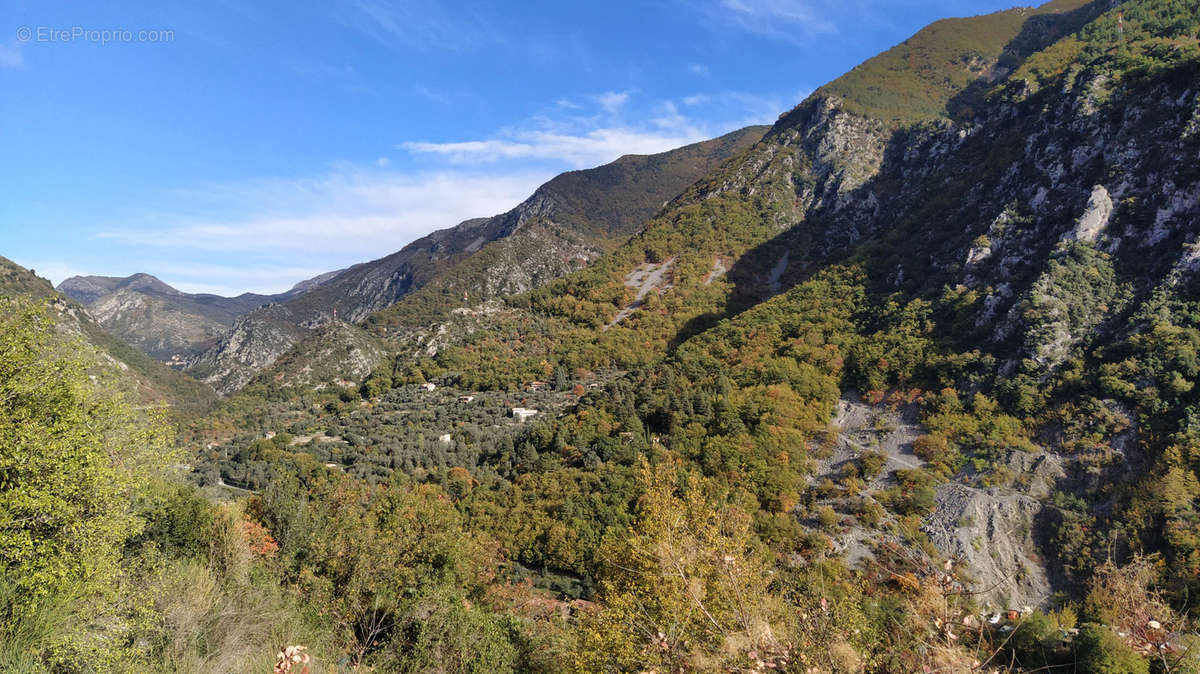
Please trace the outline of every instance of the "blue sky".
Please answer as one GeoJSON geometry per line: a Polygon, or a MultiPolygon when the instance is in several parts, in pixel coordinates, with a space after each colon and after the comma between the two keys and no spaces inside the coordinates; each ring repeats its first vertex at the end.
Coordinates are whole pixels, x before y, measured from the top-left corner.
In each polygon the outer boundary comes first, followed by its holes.
{"type": "Polygon", "coordinates": [[[775,118],[824,83],[938,18],[991,12],[1018,4],[999,0],[650,0],[646,2],[444,2],[437,0],[361,0],[261,2],[73,2],[0,0],[0,154],[0,253],[57,282],[70,275],[152,273],[184,291],[226,293],[279,291],[318,273],[386,255],[427,232],[509,209],[558,172],[603,164],[623,154],[660,151],[775,118]]]}

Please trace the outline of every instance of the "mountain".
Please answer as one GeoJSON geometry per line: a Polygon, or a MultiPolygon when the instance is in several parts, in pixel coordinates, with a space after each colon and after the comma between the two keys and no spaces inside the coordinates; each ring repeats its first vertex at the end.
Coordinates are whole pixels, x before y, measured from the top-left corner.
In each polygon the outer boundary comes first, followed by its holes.
{"type": "MultiPolygon", "coordinates": [[[[430,379],[465,394],[519,392],[554,376],[583,388],[572,413],[515,432],[512,445],[527,443],[534,459],[525,462],[482,439],[461,460],[516,480],[535,474],[588,475],[665,453],[756,499],[763,528],[815,526],[818,510],[835,519],[869,514],[875,525],[840,527],[828,543],[856,561],[887,542],[933,549],[971,564],[969,587],[997,605],[1048,605],[1054,592],[1077,592],[1107,546],[1165,555],[1182,588],[1191,581],[1189,543],[1172,532],[1182,516],[1143,499],[1175,469],[1159,460],[1195,440],[1197,307],[1200,182],[1193,159],[1200,150],[1196,16],[1176,2],[1107,3],[1058,0],[1043,6],[935,24],[828,85],[779,119],[761,140],[683,191],[631,238],[580,271],[500,302],[466,303],[450,312],[424,312],[416,292],[368,321],[402,356],[373,378],[396,388],[390,406],[406,401],[411,382],[430,379]],[[1159,513],[1133,536],[1114,524],[1113,512],[1159,513]]],[[[425,466],[420,438],[392,440],[366,411],[345,429],[363,447],[387,446],[394,465],[425,466]]],[[[524,564],[590,573],[587,547],[567,555],[524,547],[524,564]]],[[[386,472],[387,458],[372,452],[362,470],[386,472]]],[[[302,427],[289,404],[277,403],[279,418],[302,427]]]]}
{"type": "Polygon", "coordinates": [[[209,348],[232,327],[238,317],[263,305],[282,302],[314,288],[338,273],[331,272],[300,283],[286,293],[275,295],[244,294],[231,298],[208,294],[183,293],[150,275],[140,273],[127,277],[77,276],[66,279],[58,287],[58,291],[84,305],[104,329],[155,359],[181,364],[191,357],[209,348]]]}
{"type": "MultiPolygon", "coordinates": [[[[973,588],[1000,605],[1040,604],[1085,578],[1100,540],[1182,560],[1191,549],[1154,526],[1133,544],[1107,525],[1110,509],[1149,508],[1138,496],[1168,469],[1155,458],[1195,435],[1192,353],[1200,182],[1197,172],[1196,16],[1177,3],[1124,3],[1122,18],[1105,3],[1056,2],[1043,7],[957,21],[954,35],[999,32],[999,38],[967,44],[939,40],[940,23],[824,88],[782,118],[756,147],[690,189],[627,244],[587,269],[510,302],[505,310],[456,317],[436,328],[445,337],[426,376],[449,376],[466,388],[503,388],[544,376],[546,369],[635,371],[636,403],[625,410],[597,399],[541,437],[558,438],[542,447],[604,447],[618,429],[643,428],[665,445],[758,494],[764,513],[778,510],[780,492],[852,515],[861,486],[839,476],[876,442],[896,474],[868,495],[900,517],[920,515],[924,533],[947,555],[975,561],[973,588]],[[906,422],[890,416],[908,398],[866,409],[905,431],[891,448],[869,425],[825,426],[864,406],[855,393],[887,399],[915,389],[923,402],[906,422]],[[792,449],[805,438],[826,435],[835,447],[833,466],[792,449]],[[632,414],[638,418],[607,432],[568,430],[582,427],[632,414]],[[822,492],[804,488],[805,480],[845,482],[822,492]],[[977,73],[976,80],[952,77],[962,63],[977,73]],[[923,91],[913,79],[939,83],[923,91]]],[[[837,549],[857,549],[859,532],[836,537],[837,549]]]]}
{"type": "Polygon", "coordinates": [[[190,359],[188,370],[225,394],[238,389],[313,329],[335,320],[359,322],[425,285],[436,288],[438,309],[461,305],[464,294],[477,300],[524,290],[579,269],[635,232],[641,224],[694,180],[758,140],[766,128],[752,126],[721,137],[652,156],[628,155],[600,168],[564,173],[539,188],[531,197],[508,212],[491,218],[473,219],[430,234],[381,259],[352,266],[290,299],[240,315],[228,332],[206,350],[190,359]]]}
{"type": "MultiPolygon", "coordinates": [[[[489,535],[514,571],[563,602],[587,598],[567,636],[576,668],[732,670],[745,667],[839,671],[976,671],[994,663],[1006,671],[1152,671],[1190,667],[1172,635],[1193,629],[1200,577],[1200,51],[1195,4],[1169,0],[1057,0],[1041,7],[938,22],[817,91],[786,114],[757,142],[684,189],[631,237],[576,272],[509,297],[474,296],[487,282],[412,293],[366,321],[397,355],[369,376],[292,394],[265,386],[233,398],[202,429],[201,472],[251,488],[280,488],[271,471],[289,470],[311,485],[331,474],[380,486],[396,471],[444,492],[473,531],[489,535]]],[[[288,533],[305,492],[266,517],[288,533]]]]}
{"type": "MultiPolygon", "coordinates": [[[[142,404],[166,404],[177,419],[192,418],[205,412],[216,403],[216,394],[210,387],[172,369],[135,349],[107,332],[86,309],[74,300],[56,291],[50,283],[6,258],[0,257],[0,296],[29,298],[48,302],[56,322],[56,330],[66,336],[80,339],[96,372],[111,376],[121,390],[142,404]]],[[[170,288],[150,277],[133,280],[133,284],[161,290],[170,288]]],[[[97,281],[96,292],[104,291],[105,284],[97,281]]]]}
{"type": "MultiPolygon", "coordinates": [[[[825,86],[780,119],[757,144],[686,189],[630,240],[586,269],[508,302],[509,311],[534,313],[511,320],[533,327],[518,332],[559,334],[559,339],[521,339],[525,363],[536,364],[564,337],[581,340],[588,364],[622,361],[631,341],[649,345],[633,362],[660,357],[662,350],[784,291],[830,263],[844,259],[895,226],[895,218],[918,206],[943,207],[948,197],[936,187],[919,197],[908,190],[924,183],[929,166],[915,171],[904,162],[937,151],[948,157],[981,127],[977,120],[954,122],[953,111],[963,99],[978,100],[981,87],[1001,89],[1007,81],[998,73],[1015,71],[1032,50],[1048,47],[1094,18],[1102,5],[1081,0],[1057,0],[1035,10],[1017,9],[978,17],[940,21],[825,86]]],[[[464,335],[495,328],[506,312],[465,311],[432,328],[446,335],[464,335]]],[[[408,311],[420,292],[370,320],[391,329],[391,317],[408,311]]],[[[971,156],[980,166],[957,166],[955,175],[968,182],[996,162],[971,156]]],[[[916,253],[908,246],[924,240],[925,232],[907,232],[897,257],[916,253]]],[[[473,360],[468,369],[485,384],[491,364],[473,360]]],[[[493,383],[498,386],[511,377],[512,354],[494,361],[509,372],[493,383]]],[[[395,335],[403,343],[413,336],[400,328],[395,335]]],[[[481,359],[493,354],[474,350],[481,359]]]]}
{"type": "Polygon", "coordinates": [[[496,238],[453,267],[453,273],[441,273],[387,309],[365,317],[379,331],[400,325],[423,324],[456,308],[470,307],[492,298],[524,292],[589,264],[604,252],[610,251],[641,229],[647,220],[699,177],[741,153],[762,136],[767,127],[750,127],[719,138],[653,156],[627,156],[595,169],[565,173],[548,182],[517,208],[488,222],[507,234],[496,238]]]}

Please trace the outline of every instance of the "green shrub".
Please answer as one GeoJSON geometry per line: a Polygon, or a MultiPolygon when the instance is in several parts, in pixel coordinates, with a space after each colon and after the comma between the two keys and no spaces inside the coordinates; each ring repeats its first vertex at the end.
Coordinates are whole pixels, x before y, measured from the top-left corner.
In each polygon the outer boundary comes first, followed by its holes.
{"type": "Polygon", "coordinates": [[[1092,674],[1148,674],[1150,670],[1148,662],[1134,651],[1108,627],[1094,623],[1083,624],[1074,640],[1076,656],[1080,671],[1092,674]]]}

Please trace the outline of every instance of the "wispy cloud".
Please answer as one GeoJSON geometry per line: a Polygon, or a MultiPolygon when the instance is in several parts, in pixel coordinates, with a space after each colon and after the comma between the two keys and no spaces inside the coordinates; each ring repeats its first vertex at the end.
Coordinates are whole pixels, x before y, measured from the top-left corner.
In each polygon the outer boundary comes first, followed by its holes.
{"type": "Polygon", "coordinates": [[[106,228],[94,236],[106,245],[120,244],[128,248],[140,268],[111,273],[151,272],[182,290],[230,295],[248,291],[264,293],[283,292],[299,281],[332,269],[383,256],[436,229],[452,226],[466,219],[500,213],[516,205],[551,176],[550,172],[517,170],[491,175],[475,171],[453,170],[407,174],[370,165],[340,164],[322,177],[299,180],[266,180],[240,185],[216,185],[174,193],[170,209],[145,213],[135,225],[106,228]],[[193,262],[208,257],[232,262],[219,265],[198,265],[193,262]]]}
{"type": "Polygon", "coordinates": [[[416,49],[457,49],[495,42],[499,38],[488,26],[488,22],[473,17],[468,13],[459,13],[453,17],[437,0],[343,0],[339,17],[342,21],[385,44],[397,44],[416,49]]]}
{"type": "Polygon", "coordinates": [[[625,154],[652,154],[716,136],[742,126],[773,121],[781,112],[797,102],[733,92],[694,95],[683,99],[682,104],[689,107],[705,106],[703,116],[690,116],[682,113],[674,100],[646,103],[631,111],[633,92],[625,91],[579,97],[593,102],[593,110],[564,98],[555,102],[561,116],[535,118],[522,126],[506,129],[489,138],[445,142],[413,141],[401,143],[397,147],[414,154],[437,158],[458,165],[476,165],[533,160],[555,162],[574,168],[592,167],[612,161],[625,154]],[[635,122],[623,122],[622,117],[637,118],[635,122]]]}
{"type": "Polygon", "coordinates": [[[624,92],[607,92],[599,95],[595,98],[605,112],[611,115],[619,112],[625,105],[628,101],[630,97],[630,92],[626,91],[624,92]]]}
{"type": "Polygon", "coordinates": [[[612,161],[624,154],[649,154],[663,151],[703,139],[703,133],[668,133],[621,128],[601,128],[574,135],[542,131],[528,131],[514,132],[508,138],[442,143],[420,142],[405,142],[399,147],[416,153],[435,154],[455,163],[483,163],[519,159],[544,159],[561,161],[577,168],[594,166],[612,161]]]}
{"type": "Polygon", "coordinates": [[[709,0],[705,3],[698,5],[710,20],[710,24],[721,29],[732,28],[759,35],[799,43],[817,36],[824,36],[839,33],[836,17],[843,15],[836,5],[828,0],[709,0]]]}
{"type": "Polygon", "coordinates": [[[85,275],[89,273],[72,264],[59,261],[35,260],[31,261],[23,260],[18,260],[18,264],[23,264],[36,273],[40,277],[48,279],[56,286],[67,278],[80,275],[85,275]]]}
{"type": "Polygon", "coordinates": [[[154,275],[178,290],[190,293],[205,293],[226,296],[234,296],[247,292],[257,292],[261,294],[272,294],[288,290],[298,281],[314,277],[329,270],[323,268],[273,264],[259,266],[237,265],[182,264],[174,262],[150,260],[140,263],[138,270],[154,275]]]}
{"type": "Polygon", "coordinates": [[[788,94],[757,94],[740,91],[728,90],[697,93],[683,97],[680,102],[689,110],[688,114],[700,117],[724,119],[726,127],[730,129],[753,125],[773,123],[781,114],[806,98],[813,91],[809,89],[800,89],[788,94]]]}
{"type": "Polygon", "coordinates": [[[267,180],[245,185],[223,185],[177,193],[174,211],[150,214],[148,226],[109,229],[97,234],[99,238],[153,248],[182,248],[261,253],[271,259],[284,250],[357,256],[360,261],[391,252],[436,228],[452,226],[465,219],[499,213],[517,204],[550,176],[537,171],[493,175],[463,171],[405,174],[343,163],[323,177],[300,180],[267,180]],[[226,214],[196,217],[193,213],[226,214]]]}
{"type": "Polygon", "coordinates": [[[435,142],[411,141],[397,146],[412,156],[334,163],[321,175],[297,179],[264,179],[235,184],[214,184],[170,192],[157,201],[167,205],[119,219],[126,224],[103,228],[96,238],[128,247],[141,268],[125,272],[148,271],[183,290],[231,295],[248,290],[264,293],[279,292],[316,273],[385,255],[436,229],[450,227],[466,219],[502,213],[529,196],[541,184],[564,169],[598,166],[624,155],[656,153],[712,137],[747,124],[768,122],[796,102],[733,92],[707,92],[679,101],[645,101],[631,91],[577,94],[548,102],[543,114],[484,138],[435,142]],[[217,265],[196,264],[207,258],[221,260],[217,265]]]}
{"type": "Polygon", "coordinates": [[[984,12],[1008,9],[1017,3],[994,0],[686,0],[680,0],[680,5],[698,13],[713,31],[734,30],[806,46],[823,44],[815,38],[827,38],[836,34],[840,40],[860,40],[866,29],[876,30],[901,31],[914,28],[909,22],[913,16],[924,16],[926,21],[952,16],[969,16],[984,12]]]}
{"type": "Polygon", "coordinates": [[[20,68],[24,66],[24,55],[21,43],[15,42],[10,42],[6,44],[0,44],[0,68],[11,69],[20,68]]]}

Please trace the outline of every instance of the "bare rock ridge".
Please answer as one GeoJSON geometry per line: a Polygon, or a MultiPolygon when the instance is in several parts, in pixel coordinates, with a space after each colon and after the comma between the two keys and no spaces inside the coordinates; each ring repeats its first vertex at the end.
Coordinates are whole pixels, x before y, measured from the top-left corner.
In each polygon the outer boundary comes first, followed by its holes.
{"type": "Polygon", "coordinates": [[[271,295],[247,293],[234,297],[184,293],[148,274],[141,273],[126,277],[78,276],[65,279],[58,287],[59,292],[81,303],[105,329],[153,358],[179,365],[215,344],[232,326],[238,317],[262,305],[285,301],[317,286],[329,278],[329,274],[305,281],[286,293],[271,295]]]}

